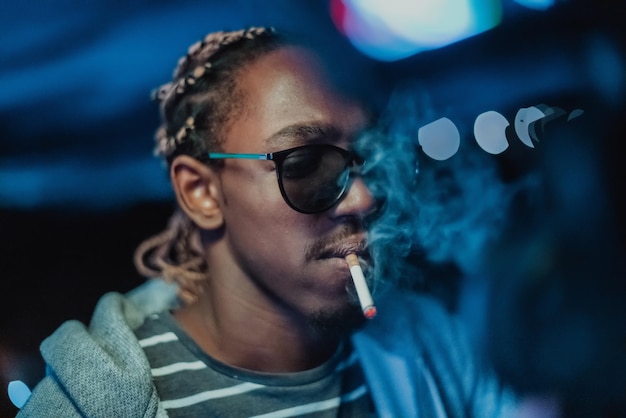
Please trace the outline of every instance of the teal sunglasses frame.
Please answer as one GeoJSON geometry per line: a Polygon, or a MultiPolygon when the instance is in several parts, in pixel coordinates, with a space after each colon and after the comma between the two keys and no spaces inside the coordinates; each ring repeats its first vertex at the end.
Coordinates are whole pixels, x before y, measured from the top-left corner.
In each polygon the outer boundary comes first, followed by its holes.
{"type": "MultiPolygon", "coordinates": [[[[351,174],[354,170],[355,165],[359,167],[363,165],[363,161],[352,151],[348,150],[329,144],[310,144],[270,153],[208,153],[208,159],[212,160],[227,159],[238,159],[269,160],[274,162],[276,166],[277,180],[281,194],[285,202],[293,209],[301,213],[310,214],[320,213],[325,211],[336,205],[345,195],[351,182],[351,174]],[[284,162],[293,152],[309,151],[320,156],[327,155],[339,155],[343,160],[343,165],[333,178],[334,184],[331,188],[333,193],[329,198],[314,200],[306,200],[315,204],[308,203],[304,204],[293,198],[284,186],[283,165],[284,162]]],[[[320,186],[328,187],[331,182],[325,182],[324,184],[320,183],[320,186]]]]}

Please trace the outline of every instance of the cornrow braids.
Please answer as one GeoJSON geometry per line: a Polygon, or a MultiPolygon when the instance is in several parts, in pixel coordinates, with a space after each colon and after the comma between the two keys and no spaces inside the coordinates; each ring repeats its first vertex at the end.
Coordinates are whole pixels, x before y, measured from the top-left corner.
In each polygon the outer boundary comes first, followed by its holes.
{"type": "Polygon", "coordinates": [[[182,154],[196,156],[200,153],[220,149],[221,145],[220,137],[232,111],[241,104],[235,80],[239,70],[259,56],[277,48],[281,43],[282,39],[274,29],[253,27],[248,29],[231,32],[220,32],[212,33],[190,46],[186,55],[180,58],[173,75],[173,80],[163,85],[153,93],[153,98],[159,102],[163,124],[157,130],[155,138],[157,143],[155,154],[164,157],[169,164],[175,156],[182,154]]]}
{"type": "MultiPolygon", "coordinates": [[[[232,114],[242,106],[242,94],[237,87],[236,77],[241,69],[259,57],[285,44],[285,39],[272,28],[252,27],[244,30],[211,33],[189,47],[187,54],[180,58],[171,81],[161,86],[153,92],[153,97],[159,104],[162,122],[155,134],[156,145],[155,154],[164,159],[168,167],[176,156],[185,154],[197,158],[211,151],[220,151],[222,144],[221,138],[232,114]]],[[[138,272],[147,277],[160,277],[167,281],[177,283],[179,287],[179,296],[183,303],[191,303],[201,294],[208,277],[208,267],[204,260],[199,228],[179,209],[174,214],[163,232],[142,242],[136,250],[134,260],[138,272]]]]}

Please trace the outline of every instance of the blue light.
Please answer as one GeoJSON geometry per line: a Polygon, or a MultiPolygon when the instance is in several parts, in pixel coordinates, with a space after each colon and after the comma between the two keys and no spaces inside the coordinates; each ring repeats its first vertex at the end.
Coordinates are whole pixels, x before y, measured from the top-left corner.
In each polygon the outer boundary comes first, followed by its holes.
{"type": "Polygon", "coordinates": [[[31,395],[31,391],[25,383],[19,380],[11,381],[8,386],[8,395],[10,400],[16,407],[21,409],[31,395]]]}
{"type": "Polygon", "coordinates": [[[491,154],[499,154],[505,151],[509,145],[506,136],[506,129],[509,125],[509,123],[504,116],[497,112],[493,111],[487,111],[477,116],[474,125],[474,133],[477,144],[485,151],[491,154]]]}
{"type": "Polygon", "coordinates": [[[421,127],[418,131],[418,141],[425,154],[434,159],[443,161],[453,156],[458,151],[460,144],[460,134],[455,124],[449,119],[444,117],[421,127]]]}
{"type": "Polygon", "coordinates": [[[513,0],[517,3],[525,7],[536,10],[545,10],[549,8],[555,4],[555,0],[513,0]]]}
{"type": "Polygon", "coordinates": [[[401,59],[422,51],[441,47],[488,30],[499,24],[502,15],[500,0],[388,0],[384,2],[376,2],[365,0],[336,0],[332,6],[336,9],[339,3],[344,6],[341,10],[345,10],[340,21],[334,21],[346,35],[356,48],[373,58],[385,61],[391,61],[401,59]]]}
{"type": "Polygon", "coordinates": [[[72,207],[76,209],[103,210],[122,207],[141,200],[165,200],[173,198],[166,174],[157,160],[148,155],[147,157],[106,162],[90,161],[83,157],[73,156],[58,160],[27,162],[18,159],[12,160],[4,160],[0,172],[0,207],[9,208],[29,209],[59,207],[72,207]]]}

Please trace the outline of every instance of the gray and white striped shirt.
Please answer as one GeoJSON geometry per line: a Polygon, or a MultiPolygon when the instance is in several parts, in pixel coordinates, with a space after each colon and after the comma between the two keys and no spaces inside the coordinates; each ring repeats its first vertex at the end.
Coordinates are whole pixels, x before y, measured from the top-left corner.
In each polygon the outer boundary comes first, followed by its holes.
{"type": "Polygon", "coordinates": [[[261,373],[235,368],[217,361],[209,356],[179,327],[169,312],[149,317],[135,333],[148,358],[154,382],[163,405],[170,417],[249,417],[262,418],[297,417],[305,416],[313,418],[348,417],[374,417],[375,413],[362,370],[355,352],[346,344],[327,362],[313,369],[295,373],[261,373]]]}

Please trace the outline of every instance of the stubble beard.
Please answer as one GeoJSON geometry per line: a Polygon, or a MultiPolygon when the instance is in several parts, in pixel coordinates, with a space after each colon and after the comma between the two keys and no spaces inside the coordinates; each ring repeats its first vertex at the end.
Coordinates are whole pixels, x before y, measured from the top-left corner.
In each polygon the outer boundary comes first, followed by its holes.
{"type": "Polygon", "coordinates": [[[364,318],[358,306],[350,304],[343,309],[338,311],[322,310],[315,312],[309,316],[309,325],[314,334],[323,339],[339,341],[347,337],[362,326],[364,322],[364,318]]]}

